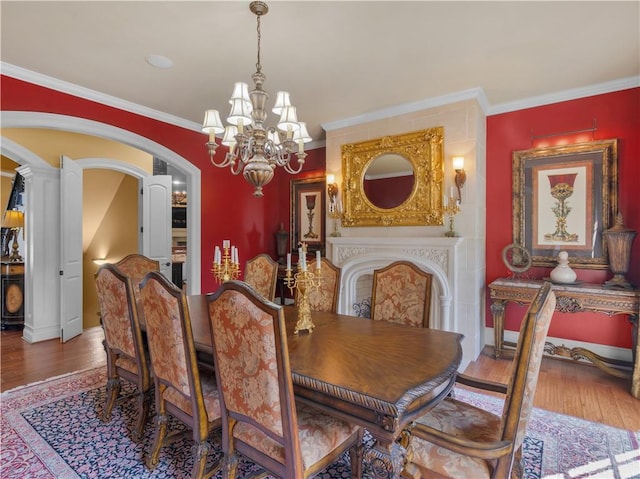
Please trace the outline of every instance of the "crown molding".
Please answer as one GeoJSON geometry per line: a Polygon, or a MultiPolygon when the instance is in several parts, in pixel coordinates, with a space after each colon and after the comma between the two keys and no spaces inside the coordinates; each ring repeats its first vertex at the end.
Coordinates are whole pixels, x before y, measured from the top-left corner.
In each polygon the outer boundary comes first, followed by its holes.
{"type": "Polygon", "coordinates": [[[495,115],[556,103],[567,101],[634,88],[640,87],[640,76],[634,76],[608,82],[547,94],[495,105],[490,107],[488,112],[488,116],[495,115]]]}
{"type": "MultiPolygon", "coordinates": [[[[530,108],[633,88],[640,86],[640,75],[607,82],[553,93],[495,105],[490,105],[482,88],[478,87],[449,94],[395,106],[340,120],[325,123],[321,125],[326,132],[378,120],[471,99],[477,100],[483,112],[488,116],[530,108]]],[[[201,125],[191,121],[112,96],[22,68],[5,62],[0,62],[0,72],[4,75],[48,88],[160,121],[193,131],[201,132],[201,125]]],[[[315,141],[307,144],[307,149],[324,148],[326,141],[315,141]]]]}
{"type": "Polygon", "coordinates": [[[4,75],[58,91],[64,93],[136,114],[157,120],[183,128],[201,133],[201,125],[191,121],[112,96],[45,75],[28,70],[5,62],[0,62],[0,72],[4,75]]]}
{"type": "Polygon", "coordinates": [[[489,105],[485,93],[481,87],[474,88],[440,96],[403,104],[340,120],[324,123],[321,125],[325,131],[331,131],[383,119],[410,113],[449,104],[472,99],[478,101],[482,110],[486,113],[489,105]]]}

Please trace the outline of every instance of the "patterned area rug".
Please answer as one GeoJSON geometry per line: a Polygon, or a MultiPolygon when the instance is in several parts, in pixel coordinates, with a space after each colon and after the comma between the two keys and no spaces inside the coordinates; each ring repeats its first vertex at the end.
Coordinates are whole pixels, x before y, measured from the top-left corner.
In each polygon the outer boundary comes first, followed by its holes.
{"type": "MultiPolygon", "coordinates": [[[[142,458],[152,442],[153,428],[148,424],[142,443],[136,444],[129,439],[135,412],[131,401],[115,407],[111,423],[103,424],[98,417],[105,400],[105,369],[99,368],[68,375],[10,391],[1,395],[1,430],[0,475],[3,479],[50,478],[188,478],[191,470],[190,440],[184,439],[163,450],[158,468],[151,472],[145,468],[142,458]]],[[[593,477],[627,479],[640,477],[640,463],[639,434],[536,409],[533,415],[524,447],[525,479],[551,479],[593,477]]],[[[501,411],[501,399],[458,389],[457,396],[493,412],[501,411]]],[[[315,477],[324,479],[350,478],[349,458],[345,457],[315,477]]],[[[238,477],[242,478],[257,471],[253,462],[246,460],[239,465],[238,477]]],[[[213,439],[212,461],[221,456],[219,444],[213,439]]]]}

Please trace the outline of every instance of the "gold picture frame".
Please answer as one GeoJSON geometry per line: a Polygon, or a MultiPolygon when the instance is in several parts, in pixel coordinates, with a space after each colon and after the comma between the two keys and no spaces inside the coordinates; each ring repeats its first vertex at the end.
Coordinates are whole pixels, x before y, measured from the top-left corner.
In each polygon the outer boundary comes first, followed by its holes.
{"type": "Polygon", "coordinates": [[[291,251],[297,254],[299,243],[303,242],[307,244],[307,251],[310,253],[318,250],[325,255],[325,214],[326,208],[325,177],[290,181],[291,200],[290,204],[291,218],[291,251]]]}
{"type": "Polygon", "coordinates": [[[399,135],[392,135],[356,143],[342,145],[342,159],[344,211],[342,217],[342,227],[363,226],[411,226],[444,225],[443,200],[444,162],[443,158],[444,138],[444,127],[437,127],[399,135]],[[401,204],[391,208],[382,208],[373,204],[365,193],[365,175],[369,166],[375,159],[387,155],[400,155],[412,165],[414,178],[411,191],[401,204]]]}
{"type": "Polygon", "coordinates": [[[602,233],[613,225],[618,203],[617,180],[617,140],[611,139],[568,145],[532,149],[513,152],[513,243],[523,247],[531,254],[533,266],[552,267],[556,265],[559,251],[568,251],[570,265],[575,268],[596,269],[606,269],[608,265],[607,247],[602,233]]]}

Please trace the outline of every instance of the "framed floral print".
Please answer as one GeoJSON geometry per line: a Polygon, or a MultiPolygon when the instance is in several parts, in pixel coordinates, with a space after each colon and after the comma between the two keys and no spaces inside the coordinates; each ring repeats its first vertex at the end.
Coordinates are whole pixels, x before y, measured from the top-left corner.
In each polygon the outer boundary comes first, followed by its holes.
{"type": "Polygon", "coordinates": [[[606,243],[602,234],[607,229],[612,226],[617,209],[617,139],[525,150],[513,152],[513,196],[514,200],[513,233],[514,243],[527,249],[531,254],[533,266],[555,267],[557,263],[557,256],[560,251],[568,251],[570,266],[579,268],[606,269],[608,264],[606,243]]]}
{"type": "Polygon", "coordinates": [[[291,251],[295,253],[299,247],[299,243],[303,242],[307,244],[307,249],[309,253],[319,250],[324,256],[325,248],[325,177],[291,181],[291,199],[290,203],[291,219],[291,251]]]}

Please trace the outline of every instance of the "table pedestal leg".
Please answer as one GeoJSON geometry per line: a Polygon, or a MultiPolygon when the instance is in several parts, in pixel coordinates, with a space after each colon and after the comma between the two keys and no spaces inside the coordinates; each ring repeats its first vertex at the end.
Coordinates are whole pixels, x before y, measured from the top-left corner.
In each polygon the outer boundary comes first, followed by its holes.
{"type": "Polygon", "coordinates": [[[494,300],[490,307],[493,318],[494,336],[494,356],[497,360],[501,357],[502,353],[504,337],[504,322],[506,302],[502,300],[494,300]]]}
{"type": "Polygon", "coordinates": [[[401,445],[394,441],[386,444],[377,441],[373,447],[365,449],[363,458],[364,472],[364,477],[376,479],[396,479],[400,477],[404,464],[406,451],[401,445]]]}

